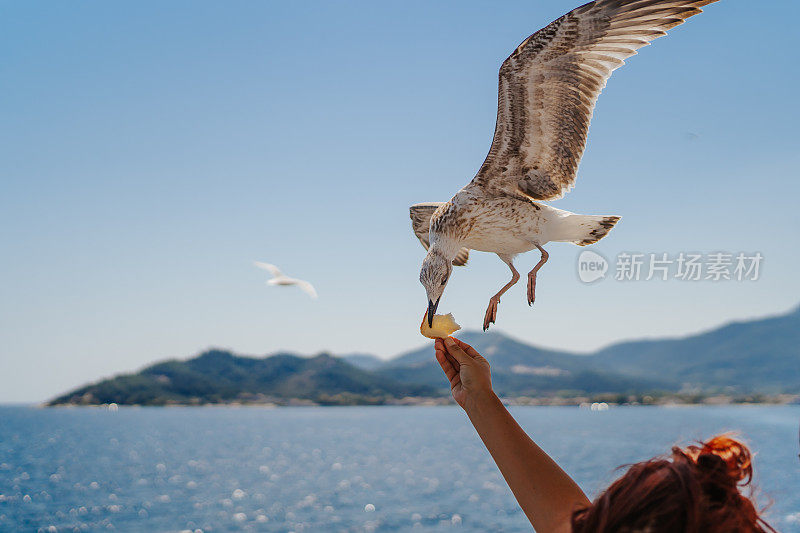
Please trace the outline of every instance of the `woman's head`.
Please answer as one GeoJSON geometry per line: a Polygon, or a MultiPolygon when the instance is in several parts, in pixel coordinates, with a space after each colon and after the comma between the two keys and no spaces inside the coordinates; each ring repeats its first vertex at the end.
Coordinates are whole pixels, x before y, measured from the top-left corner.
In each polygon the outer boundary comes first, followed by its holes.
{"type": "Polygon", "coordinates": [[[577,511],[572,518],[573,533],[657,533],[678,532],[697,533],[762,532],[775,531],[761,519],[751,499],[740,492],[740,488],[749,484],[752,477],[751,453],[745,445],[727,435],[721,435],[697,446],[690,446],[683,449],[674,447],[669,458],[658,458],[632,465],[625,474],[601,494],[590,507],[577,511]]]}

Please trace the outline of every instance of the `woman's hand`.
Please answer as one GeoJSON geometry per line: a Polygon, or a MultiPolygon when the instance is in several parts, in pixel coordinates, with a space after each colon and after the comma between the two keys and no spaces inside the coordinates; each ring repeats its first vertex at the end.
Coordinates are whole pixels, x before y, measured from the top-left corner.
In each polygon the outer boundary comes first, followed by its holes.
{"type": "Polygon", "coordinates": [[[478,353],[472,346],[452,337],[448,337],[444,339],[436,339],[435,344],[436,358],[450,382],[452,395],[455,401],[463,408],[467,410],[482,399],[493,396],[491,381],[490,366],[487,360],[478,353]]]}

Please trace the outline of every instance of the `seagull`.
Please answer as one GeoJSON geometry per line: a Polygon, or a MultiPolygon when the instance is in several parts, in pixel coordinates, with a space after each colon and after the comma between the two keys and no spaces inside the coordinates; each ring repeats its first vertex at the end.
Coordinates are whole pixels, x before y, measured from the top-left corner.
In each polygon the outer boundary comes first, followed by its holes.
{"type": "Polygon", "coordinates": [[[269,285],[284,286],[296,285],[297,286],[311,297],[317,299],[317,294],[313,286],[309,282],[302,280],[291,278],[282,273],[279,268],[274,265],[262,262],[254,261],[255,266],[268,271],[272,274],[273,278],[265,282],[269,285]]]}
{"type": "Polygon", "coordinates": [[[488,155],[473,179],[447,202],[431,202],[416,204],[410,208],[413,231],[427,251],[420,273],[420,281],[426,290],[428,301],[427,319],[430,325],[454,266],[466,265],[471,250],[495,253],[511,269],[512,279],[490,299],[483,323],[484,332],[496,319],[500,298],[521,277],[512,263],[516,255],[537,249],[542,257],[528,274],[527,299],[529,305],[534,304],[537,273],[550,257],[543,247],[548,242],[571,242],[580,246],[590,245],[605,237],[621,217],[576,214],[541,203],[560,198],[573,187],[596,101],[612,72],[639,49],[690,17],[703,11],[699,8],[718,0],[596,0],[574,9],[524,40],[502,64],[499,73],[498,108],[495,132],[488,155]]]}

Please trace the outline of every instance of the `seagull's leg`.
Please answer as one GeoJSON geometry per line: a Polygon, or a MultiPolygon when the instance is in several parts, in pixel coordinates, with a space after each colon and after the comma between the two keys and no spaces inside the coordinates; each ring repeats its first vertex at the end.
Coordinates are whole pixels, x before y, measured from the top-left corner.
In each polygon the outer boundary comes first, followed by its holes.
{"type": "Polygon", "coordinates": [[[490,324],[496,322],[497,306],[500,301],[500,297],[519,280],[520,276],[518,272],[513,265],[513,256],[504,255],[498,254],[498,257],[506,263],[512,272],[512,279],[496,294],[491,298],[485,316],[483,326],[484,332],[488,329],[490,324]]]}
{"type": "Polygon", "coordinates": [[[541,258],[534,268],[529,272],[528,276],[527,297],[529,306],[534,303],[535,297],[536,276],[539,269],[547,262],[549,255],[538,243],[534,243],[535,245],[541,253],[541,258]]]}

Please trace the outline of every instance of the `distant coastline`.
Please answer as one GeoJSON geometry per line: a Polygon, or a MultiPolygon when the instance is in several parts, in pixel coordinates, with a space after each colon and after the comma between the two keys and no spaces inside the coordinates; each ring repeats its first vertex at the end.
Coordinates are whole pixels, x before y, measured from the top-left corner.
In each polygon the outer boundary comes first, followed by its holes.
{"type": "MultiPolygon", "coordinates": [[[[509,406],[560,406],[589,407],[593,404],[604,404],[611,407],[622,406],[662,406],[769,405],[800,405],[800,394],[758,395],[696,395],[671,394],[662,396],[638,398],[623,398],[613,395],[562,397],[501,397],[502,402],[509,406]]],[[[390,406],[435,406],[456,405],[450,397],[438,396],[436,397],[412,397],[385,399],[386,400],[350,398],[328,399],[320,401],[298,398],[266,400],[266,399],[246,401],[236,400],[221,402],[194,403],[162,402],[143,404],[122,404],[121,407],[255,407],[270,408],[293,407],[390,406]]],[[[45,403],[39,407],[53,407],[76,408],[84,407],[99,408],[108,408],[120,404],[78,403],[61,403],[57,404],[45,403]]]]}
{"type": "MultiPolygon", "coordinates": [[[[788,404],[800,402],[800,307],[782,315],[728,324],[706,332],[684,338],[621,342],[588,355],[535,347],[498,332],[464,332],[458,336],[486,356],[491,364],[494,389],[512,405],[576,405],[598,403],[610,405],[677,405],[788,404]]],[[[47,405],[207,405],[211,404],[284,406],[317,405],[439,405],[449,403],[449,387],[433,354],[430,344],[385,361],[366,354],[336,356],[325,353],[309,357],[284,352],[264,357],[245,356],[214,348],[185,361],[174,359],[153,364],[135,373],[123,374],[75,389],[48,402],[47,405]]]]}

